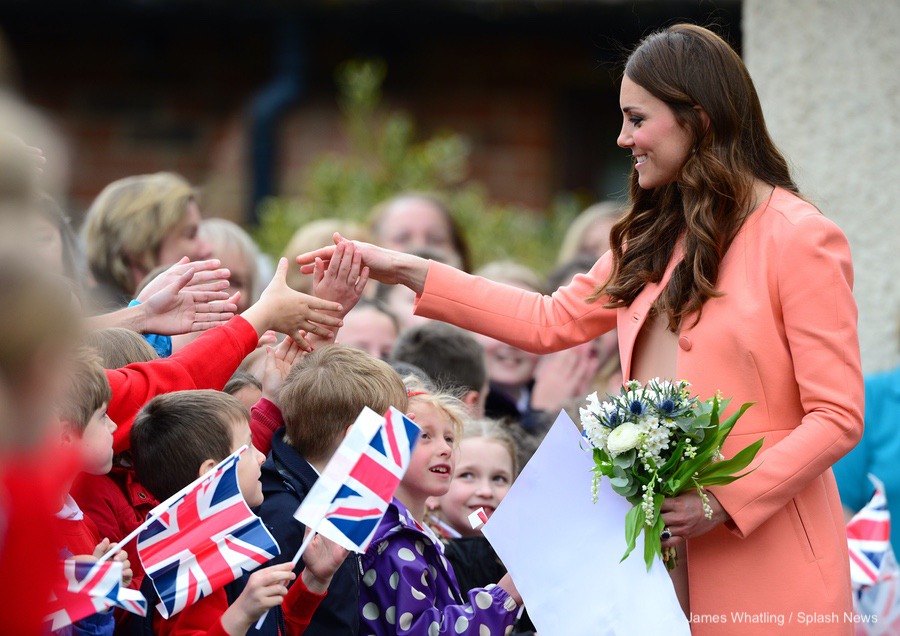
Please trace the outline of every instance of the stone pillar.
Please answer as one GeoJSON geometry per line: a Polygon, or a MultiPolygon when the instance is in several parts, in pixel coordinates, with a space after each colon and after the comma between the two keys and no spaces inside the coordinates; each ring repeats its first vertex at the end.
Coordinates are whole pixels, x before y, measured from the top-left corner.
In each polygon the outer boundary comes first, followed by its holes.
{"type": "Polygon", "coordinates": [[[860,311],[859,329],[864,371],[868,373],[893,367],[900,358],[900,158],[900,4],[891,0],[793,0],[784,3],[769,0],[743,0],[743,55],[759,92],[770,133],[790,162],[802,193],[845,231],[851,244],[855,268],[855,294],[860,311]]]}

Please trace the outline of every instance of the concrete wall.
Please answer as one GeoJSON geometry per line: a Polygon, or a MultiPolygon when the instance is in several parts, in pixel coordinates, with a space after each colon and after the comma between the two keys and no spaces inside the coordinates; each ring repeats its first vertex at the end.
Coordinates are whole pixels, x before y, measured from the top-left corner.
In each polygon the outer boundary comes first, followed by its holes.
{"type": "Polygon", "coordinates": [[[743,55],[756,84],[771,134],[790,161],[802,192],[847,233],[852,247],[856,274],[855,293],[860,311],[860,337],[864,370],[868,373],[897,365],[900,316],[900,35],[900,3],[889,0],[795,0],[780,3],[772,0],[743,0],[743,55]]]}

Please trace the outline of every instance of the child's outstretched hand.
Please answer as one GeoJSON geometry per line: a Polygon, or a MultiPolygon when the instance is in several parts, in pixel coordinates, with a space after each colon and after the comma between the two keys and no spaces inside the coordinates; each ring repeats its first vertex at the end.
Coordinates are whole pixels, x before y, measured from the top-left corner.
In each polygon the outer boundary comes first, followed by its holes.
{"type": "Polygon", "coordinates": [[[271,608],[280,605],[287,591],[286,583],[296,578],[292,563],[288,562],[257,570],[251,574],[244,590],[235,601],[222,616],[221,623],[226,632],[233,635],[246,634],[250,627],[271,608]]]}
{"type": "MultiPolygon", "coordinates": [[[[303,554],[303,559],[305,566],[301,576],[304,584],[311,592],[318,594],[324,594],[328,587],[333,576],[349,554],[347,550],[321,535],[316,534],[312,539],[303,554]]],[[[304,541],[311,531],[307,526],[304,541]]]]}
{"type": "Polygon", "coordinates": [[[305,354],[305,350],[290,337],[286,337],[276,348],[266,347],[265,365],[261,376],[262,390],[262,396],[279,407],[278,396],[285,379],[293,364],[301,359],[305,354]]]}
{"type": "Polygon", "coordinates": [[[313,292],[316,297],[340,303],[343,307],[343,315],[349,312],[358,302],[368,281],[370,270],[362,265],[362,253],[356,249],[352,242],[343,242],[336,247],[334,254],[327,266],[322,259],[316,257],[314,268],[313,292]]]}
{"type": "Polygon", "coordinates": [[[312,350],[301,333],[303,331],[325,338],[333,338],[334,334],[328,327],[336,328],[342,325],[341,319],[326,312],[341,315],[343,308],[340,304],[316,298],[293,290],[286,284],[287,260],[282,258],[279,262],[275,275],[260,297],[259,301],[247,310],[242,315],[256,330],[260,336],[267,330],[272,329],[290,336],[305,350],[312,350]]]}

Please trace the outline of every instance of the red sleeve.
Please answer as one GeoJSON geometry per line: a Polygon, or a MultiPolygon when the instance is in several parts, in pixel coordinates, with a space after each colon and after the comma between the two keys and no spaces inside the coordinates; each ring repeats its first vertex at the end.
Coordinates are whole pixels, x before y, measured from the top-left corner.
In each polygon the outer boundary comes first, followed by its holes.
{"type": "Polygon", "coordinates": [[[123,526],[131,525],[132,529],[138,525],[134,511],[127,505],[127,501],[114,482],[106,476],[90,475],[83,472],[76,480],[71,490],[71,494],[83,512],[89,516],[95,524],[101,537],[105,537],[115,542],[124,537],[123,526]]]}
{"type": "Polygon", "coordinates": [[[310,623],[313,615],[321,602],[327,595],[327,591],[320,595],[312,592],[303,584],[302,576],[297,578],[294,584],[292,585],[282,603],[284,617],[287,636],[298,636],[304,632],[310,623]]]}
{"type": "Polygon", "coordinates": [[[202,599],[186,608],[168,620],[155,621],[154,627],[158,636],[229,636],[222,624],[221,620],[222,616],[228,608],[227,596],[224,589],[219,589],[211,595],[202,599]]]}
{"type": "Polygon", "coordinates": [[[271,439],[274,433],[284,425],[281,411],[275,404],[265,398],[261,398],[251,409],[250,427],[254,446],[266,456],[271,449],[271,439]]]}
{"type": "Polygon", "coordinates": [[[236,316],[224,325],[212,329],[202,334],[199,338],[168,358],[132,364],[120,369],[106,371],[113,395],[108,411],[109,415],[118,427],[114,435],[114,451],[118,453],[128,449],[130,429],[134,417],[147,401],[158,395],[179,390],[208,389],[221,390],[244,358],[252,352],[258,343],[258,336],[255,329],[242,317],[236,316]]]}

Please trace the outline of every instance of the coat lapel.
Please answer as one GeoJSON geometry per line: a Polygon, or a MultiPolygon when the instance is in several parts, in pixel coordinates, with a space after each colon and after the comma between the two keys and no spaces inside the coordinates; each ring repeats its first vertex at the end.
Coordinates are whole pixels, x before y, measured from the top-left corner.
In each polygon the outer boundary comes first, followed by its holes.
{"type": "Polygon", "coordinates": [[[657,283],[648,283],[629,306],[618,310],[617,320],[618,336],[623,376],[624,381],[629,380],[632,366],[632,357],[635,343],[638,335],[646,320],[652,306],[667,285],[677,264],[683,259],[682,241],[680,239],[676,244],[673,254],[661,280],[657,283]]]}

